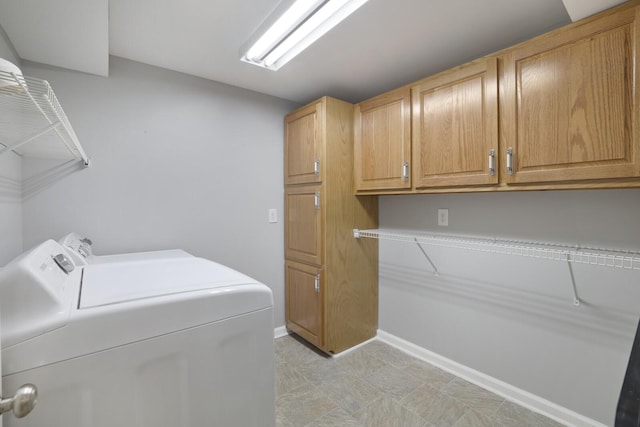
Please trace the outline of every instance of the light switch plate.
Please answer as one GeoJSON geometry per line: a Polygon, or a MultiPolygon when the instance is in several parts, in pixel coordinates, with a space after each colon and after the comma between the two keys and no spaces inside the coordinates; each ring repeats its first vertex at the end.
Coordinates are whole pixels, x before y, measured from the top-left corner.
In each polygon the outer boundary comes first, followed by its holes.
{"type": "Polygon", "coordinates": [[[449,213],[448,209],[438,209],[438,225],[441,226],[448,226],[448,217],[449,213]]]}
{"type": "Polygon", "coordinates": [[[276,223],[278,222],[277,213],[277,209],[269,209],[268,212],[268,222],[271,223],[276,223]]]}

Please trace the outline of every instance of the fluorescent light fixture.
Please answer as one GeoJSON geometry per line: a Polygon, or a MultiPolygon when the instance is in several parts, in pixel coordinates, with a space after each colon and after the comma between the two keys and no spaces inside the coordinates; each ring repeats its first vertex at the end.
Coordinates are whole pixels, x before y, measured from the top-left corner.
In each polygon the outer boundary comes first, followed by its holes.
{"type": "Polygon", "coordinates": [[[246,52],[241,59],[246,62],[276,71],[280,68],[360,7],[369,0],[296,0],[257,40],[246,52]]]}

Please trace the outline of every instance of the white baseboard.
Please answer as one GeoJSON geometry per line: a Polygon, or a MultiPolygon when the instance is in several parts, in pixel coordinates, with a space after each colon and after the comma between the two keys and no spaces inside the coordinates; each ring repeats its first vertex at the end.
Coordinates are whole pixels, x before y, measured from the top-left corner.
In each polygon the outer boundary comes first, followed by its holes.
{"type": "Polygon", "coordinates": [[[383,331],[378,329],[377,339],[419,359],[423,360],[429,363],[494,393],[506,399],[568,426],[583,427],[605,427],[607,426],[597,421],[577,413],[543,398],[523,390],[497,379],[468,367],[383,331]]]}
{"type": "Polygon", "coordinates": [[[282,337],[283,337],[289,334],[285,326],[279,326],[281,327],[276,327],[274,330],[274,339],[276,339],[282,337]]]}
{"type": "Polygon", "coordinates": [[[378,338],[374,336],[374,337],[363,342],[352,347],[342,351],[342,352],[335,354],[331,354],[329,355],[333,358],[339,358],[352,352],[360,348],[377,339],[378,338]]]}

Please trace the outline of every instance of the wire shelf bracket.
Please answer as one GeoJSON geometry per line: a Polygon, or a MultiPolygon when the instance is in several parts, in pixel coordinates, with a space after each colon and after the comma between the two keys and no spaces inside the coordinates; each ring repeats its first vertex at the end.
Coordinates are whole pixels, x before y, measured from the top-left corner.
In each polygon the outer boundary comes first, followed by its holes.
{"type": "Polygon", "coordinates": [[[434,275],[436,276],[440,275],[438,270],[424,248],[421,244],[417,239],[418,238],[414,238],[414,240],[418,247],[425,257],[430,264],[434,271],[434,275]]]}
{"type": "Polygon", "coordinates": [[[453,235],[434,233],[414,233],[404,230],[387,230],[377,229],[365,230],[353,229],[354,238],[370,238],[415,243],[429,262],[436,275],[440,274],[423,245],[427,245],[513,255],[566,262],[568,266],[573,297],[573,306],[580,307],[582,302],[579,297],[573,268],[573,264],[583,264],[613,268],[640,270],[640,251],[634,251],[603,248],[582,247],[576,245],[539,242],[453,235]]]}
{"type": "Polygon", "coordinates": [[[22,156],[61,159],[71,159],[81,161],[86,168],[90,165],[90,160],[86,154],[58,100],[47,81],[25,76],[11,72],[0,71],[0,155],[12,151],[22,156]]]}
{"type": "Polygon", "coordinates": [[[569,255],[567,255],[567,263],[570,275],[571,282],[573,295],[573,302],[574,306],[578,307],[582,304],[578,296],[577,288],[574,274],[572,265],[569,259],[569,255]]]}

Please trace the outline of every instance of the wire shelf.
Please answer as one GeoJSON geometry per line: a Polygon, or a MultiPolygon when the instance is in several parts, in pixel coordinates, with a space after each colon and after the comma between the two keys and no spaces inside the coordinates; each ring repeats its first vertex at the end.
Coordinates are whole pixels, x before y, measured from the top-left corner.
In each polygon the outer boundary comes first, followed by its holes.
{"type": "Polygon", "coordinates": [[[0,70],[0,155],[6,152],[13,151],[21,156],[60,159],[71,159],[82,160],[85,166],[89,166],[89,160],[80,143],[69,121],[48,82],[38,79],[0,70]]]}
{"type": "Polygon", "coordinates": [[[451,235],[435,233],[415,233],[402,230],[385,230],[381,229],[361,230],[354,229],[354,237],[373,238],[383,240],[401,241],[428,245],[521,256],[583,264],[625,269],[640,270],[640,252],[635,251],[587,247],[575,245],[528,241],[451,235]]]}

